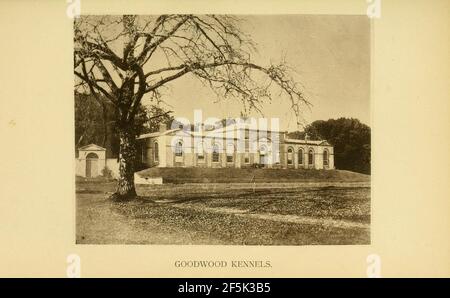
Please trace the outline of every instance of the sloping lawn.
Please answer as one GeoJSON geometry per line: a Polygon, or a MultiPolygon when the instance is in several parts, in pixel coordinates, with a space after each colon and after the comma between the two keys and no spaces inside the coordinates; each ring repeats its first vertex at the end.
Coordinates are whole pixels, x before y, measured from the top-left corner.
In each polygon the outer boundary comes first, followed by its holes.
{"type": "Polygon", "coordinates": [[[350,181],[357,182],[366,182],[370,181],[370,176],[349,171],[339,170],[325,170],[303,169],[268,169],[246,168],[239,169],[237,168],[158,168],[154,167],[140,171],[138,175],[145,178],[156,177],[162,177],[165,184],[166,183],[244,183],[263,182],[267,183],[276,182],[316,182],[320,181],[325,182],[346,182],[350,181]]]}

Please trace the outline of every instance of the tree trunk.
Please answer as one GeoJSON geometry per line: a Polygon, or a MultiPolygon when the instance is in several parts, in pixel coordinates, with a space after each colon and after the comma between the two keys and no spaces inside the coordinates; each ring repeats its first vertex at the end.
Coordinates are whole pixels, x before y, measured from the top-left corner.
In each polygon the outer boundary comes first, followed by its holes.
{"type": "Polygon", "coordinates": [[[103,119],[103,140],[102,145],[105,149],[107,145],[108,135],[108,120],[107,107],[105,103],[103,102],[100,104],[102,105],[103,119]]]}
{"type": "Polygon", "coordinates": [[[119,159],[119,173],[118,184],[116,192],[111,197],[112,200],[117,201],[127,201],[135,199],[137,195],[135,190],[134,179],[135,166],[136,152],[136,135],[134,131],[133,125],[128,125],[124,127],[119,127],[120,146],[119,159]]]}

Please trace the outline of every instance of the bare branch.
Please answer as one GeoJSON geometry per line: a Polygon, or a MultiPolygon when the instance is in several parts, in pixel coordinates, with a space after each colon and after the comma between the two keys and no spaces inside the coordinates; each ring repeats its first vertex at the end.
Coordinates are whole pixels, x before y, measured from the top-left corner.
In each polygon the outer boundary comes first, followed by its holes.
{"type": "Polygon", "coordinates": [[[93,63],[92,68],[85,73],[76,71],[77,78],[87,82],[94,91],[98,91],[109,99],[113,98],[120,107],[121,115],[128,121],[132,121],[138,110],[144,94],[161,95],[159,89],[187,74],[191,74],[215,92],[219,98],[235,98],[241,101],[244,107],[260,111],[261,102],[273,100],[273,87],[278,86],[279,90],[290,100],[292,109],[298,117],[302,110],[302,105],[309,105],[299,85],[290,75],[291,71],[284,63],[264,67],[252,62],[251,53],[256,50],[254,42],[244,33],[240,31],[239,19],[233,16],[217,15],[163,15],[156,18],[141,16],[101,17],[82,17],[78,26],[76,27],[74,65],[76,70],[83,63],[93,63]],[[147,64],[152,65],[153,57],[163,57],[166,61],[155,61],[159,68],[143,72],[148,69],[147,64]],[[119,57],[112,49],[122,46],[123,57],[119,57]],[[116,73],[122,81],[120,86],[113,80],[112,72],[116,73]],[[117,30],[108,37],[104,36],[109,30],[109,26],[115,26],[117,30]],[[100,85],[105,84],[110,91],[100,85]],[[83,31],[83,23],[87,26],[83,31]]]}
{"type": "MultiPolygon", "coordinates": [[[[189,16],[184,16],[167,34],[161,37],[156,41],[153,43],[149,42],[145,44],[141,54],[140,55],[137,59],[138,63],[141,63],[146,60],[146,57],[149,52],[153,49],[157,47],[165,41],[175,33],[189,18],[189,16]]],[[[149,39],[150,41],[152,35],[151,34],[149,39]]]]}
{"type": "Polygon", "coordinates": [[[86,82],[88,86],[98,90],[99,91],[106,97],[114,103],[116,103],[116,101],[114,97],[107,91],[96,83],[98,81],[89,78],[88,76],[84,76],[84,75],[76,71],[74,71],[74,74],[79,78],[85,82],[86,82]]]}

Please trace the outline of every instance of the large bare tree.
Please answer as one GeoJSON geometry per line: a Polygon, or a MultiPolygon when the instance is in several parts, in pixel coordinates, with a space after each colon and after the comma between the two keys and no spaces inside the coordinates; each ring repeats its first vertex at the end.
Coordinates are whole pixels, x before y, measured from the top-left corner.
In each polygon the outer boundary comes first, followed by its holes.
{"type": "Polygon", "coordinates": [[[208,86],[220,97],[231,97],[238,100],[245,111],[256,110],[261,112],[261,103],[272,99],[274,86],[290,101],[293,111],[299,116],[302,104],[308,104],[296,81],[291,75],[288,67],[284,62],[274,65],[263,66],[254,63],[250,57],[256,51],[254,43],[248,35],[241,31],[240,20],[234,16],[216,15],[172,15],[150,16],[122,15],[124,16],[82,16],[74,21],[74,70],[76,77],[76,88],[82,86],[99,99],[105,99],[111,102],[117,110],[116,122],[120,140],[119,168],[120,174],[117,190],[112,199],[127,200],[136,197],[134,182],[134,163],[136,151],[136,132],[134,121],[144,96],[151,98],[160,98],[162,90],[167,84],[187,75],[192,75],[208,86]]]}

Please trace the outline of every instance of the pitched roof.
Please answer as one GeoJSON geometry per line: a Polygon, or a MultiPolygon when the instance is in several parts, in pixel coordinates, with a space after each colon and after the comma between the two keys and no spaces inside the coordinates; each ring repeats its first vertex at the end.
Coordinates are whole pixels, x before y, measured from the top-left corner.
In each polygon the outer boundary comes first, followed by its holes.
{"type": "Polygon", "coordinates": [[[330,146],[330,144],[325,140],[312,140],[290,139],[286,138],[285,141],[287,143],[303,144],[308,145],[317,145],[330,146]]]}
{"type": "Polygon", "coordinates": [[[248,123],[242,123],[238,122],[233,124],[216,129],[210,131],[214,131],[216,133],[220,133],[224,132],[233,131],[244,129],[247,129],[251,131],[263,131],[272,132],[283,133],[283,131],[267,128],[266,129],[255,127],[254,127],[248,123]]]}
{"type": "MultiPolygon", "coordinates": [[[[175,132],[180,132],[181,134],[185,134],[196,137],[200,137],[201,136],[207,138],[213,138],[222,137],[223,132],[220,132],[220,133],[215,130],[199,132],[200,131],[184,131],[178,128],[177,129],[167,130],[163,132],[156,132],[144,134],[140,135],[137,139],[143,139],[156,137],[166,135],[168,135],[175,132]]],[[[237,139],[234,137],[232,137],[232,139],[237,139]]]]}
{"type": "Polygon", "coordinates": [[[177,129],[165,130],[167,131],[159,132],[161,131],[150,133],[140,135],[137,139],[142,139],[156,137],[160,136],[167,135],[173,132],[181,130],[178,127],[177,129]]]}

